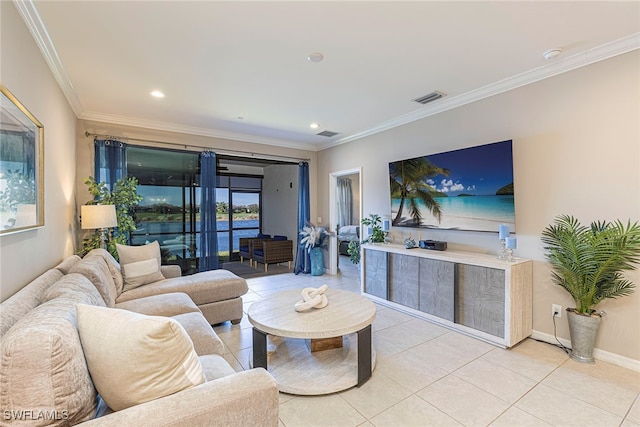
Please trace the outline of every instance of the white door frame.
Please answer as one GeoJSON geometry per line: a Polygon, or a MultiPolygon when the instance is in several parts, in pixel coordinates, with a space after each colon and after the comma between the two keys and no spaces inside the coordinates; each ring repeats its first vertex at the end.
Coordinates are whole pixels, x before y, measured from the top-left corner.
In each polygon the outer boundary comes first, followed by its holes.
{"type": "MultiPolygon", "coordinates": [[[[330,213],[330,227],[331,231],[335,231],[337,226],[337,212],[336,208],[337,200],[337,181],[339,177],[349,175],[358,174],[359,197],[360,201],[358,208],[358,217],[362,219],[363,199],[363,190],[362,167],[359,167],[351,169],[338,171],[329,173],[329,188],[330,192],[329,197],[330,213]]],[[[337,274],[338,244],[338,240],[337,235],[330,239],[329,256],[330,254],[329,273],[333,275],[337,274]]],[[[362,237],[362,228],[359,233],[362,237]]]]}

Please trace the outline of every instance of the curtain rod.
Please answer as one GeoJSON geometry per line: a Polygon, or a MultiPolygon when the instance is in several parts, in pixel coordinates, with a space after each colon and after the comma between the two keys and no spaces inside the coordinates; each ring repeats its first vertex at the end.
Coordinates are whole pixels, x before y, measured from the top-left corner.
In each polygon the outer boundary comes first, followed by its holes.
{"type": "MultiPolygon", "coordinates": [[[[186,149],[189,147],[198,149],[209,150],[215,150],[215,148],[191,144],[185,144],[170,142],[128,137],[119,137],[111,135],[91,133],[87,131],[83,134],[87,137],[93,136],[94,138],[97,137],[116,140],[122,139],[130,141],[144,142],[167,145],[178,147],[183,147],[186,149]]],[[[267,154],[238,150],[231,150],[225,149],[221,151],[216,151],[216,153],[225,155],[241,154],[253,158],[267,160],[286,160],[298,162],[303,161],[309,161],[309,158],[300,158],[287,156],[267,154]]]]}

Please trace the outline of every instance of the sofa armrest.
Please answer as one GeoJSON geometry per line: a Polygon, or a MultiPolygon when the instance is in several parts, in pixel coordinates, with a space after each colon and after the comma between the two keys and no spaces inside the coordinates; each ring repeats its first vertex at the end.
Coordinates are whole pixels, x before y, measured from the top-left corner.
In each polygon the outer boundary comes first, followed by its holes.
{"type": "Polygon", "coordinates": [[[132,407],[83,423],[84,426],[143,425],[156,426],[274,426],[278,426],[279,394],[275,380],[262,367],[225,377],[152,401],[132,407]]]}
{"type": "Polygon", "coordinates": [[[166,279],[171,278],[180,277],[182,274],[181,267],[178,265],[162,265],[161,268],[161,272],[162,274],[166,279]]]}

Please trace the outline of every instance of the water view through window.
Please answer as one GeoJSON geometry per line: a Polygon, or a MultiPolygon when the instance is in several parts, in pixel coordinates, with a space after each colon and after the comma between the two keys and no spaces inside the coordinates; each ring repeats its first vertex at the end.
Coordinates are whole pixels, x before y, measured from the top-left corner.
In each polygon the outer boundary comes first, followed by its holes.
{"type": "MultiPolygon", "coordinates": [[[[137,229],[132,234],[132,245],[140,245],[157,240],[160,245],[163,264],[179,264],[185,274],[197,272],[200,240],[200,210],[199,163],[198,153],[130,146],[127,150],[128,175],[136,177],[139,181],[138,192],[143,198],[136,210],[135,215],[137,229]]],[[[260,229],[262,176],[236,176],[228,174],[217,176],[216,205],[216,213],[218,236],[218,255],[221,263],[238,258],[239,238],[256,236],[260,229]]]]}

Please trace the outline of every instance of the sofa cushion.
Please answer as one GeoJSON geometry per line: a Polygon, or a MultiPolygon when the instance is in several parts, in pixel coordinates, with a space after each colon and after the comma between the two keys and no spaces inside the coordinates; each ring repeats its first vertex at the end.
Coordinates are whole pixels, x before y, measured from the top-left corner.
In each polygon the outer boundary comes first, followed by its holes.
{"type": "Polygon", "coordinates": [[[199,306],[211,303],[239,297],[248,291],[248,286],[246,280],[238,276],[227,270],[220,269],[197,273],[192,275],[162,280],[124,292],[118,297],[117,301],[121,302],[148,296],[174,292],[182,292],[188,294],[191,299],[199,306]]]}
{"type": "Polygon", "coordinates": [[[206,380],[209,381],[217,380],[217,379],[235,374],[234,370],[229,364],[222,356],[213,354],[215,355],[208,355],[200,356],[199,358],[206,380]]]}
{"type": "Polygon", "coordinates": [[[148,316],[123,310],[98,307],[78,303],[78,327],[80,338],[91,376],[98,391],[110,408],[117,411],[175,393],[202,383],[206,381],[200,362],[189,337],[180,324],[171,318],[156,316],[148,316]]]}
{"type": "Polygon", "coordinates": [[[102,257],[93,256],[84,258],[70,269],[70,273],[78,273],[89,279],[98,290],[102,296],[107,307],[113,307],[117,296],[117,289],[107,265],[102,257]]]}
{"type": "Polygon", "coordinates": [[[77,255],[71,255],[65,259],[60,263],[54,267],[54,268],[58,270],[63,274],[67,274],[69,271],[73,266],[74,265],[82,259],[77,255]]]}
{"type": "Polygon", "coordinates": [[[257,236],[258,239],[271,239],[271,235],[266,234],[262,234],[260,232],[257,236]]]}
{"type": "Polygon", "coordinates": [[[90,279],[81,274],[75,273],[69,273],[48,288],[43,295],[43,302],[51,301],[57,298],[66,298],[76,302],[83,302],[89,304],[100,306],[105,306],[105,302],[102,296],[90,279]]]}
{"type": "Polygon", "coordinates": [[[178,321],[188,334],[193,344],[194,349],[199,356],[211,354],[215,354],[224,355],[224,344],[202,314],[198,313],[186,313],[172,316],[172,319],[178,321]]]}
{"type": "Polygon", "coordinates": [[[285,241],[287,240],[287,236],[278,235],[274,235],[273,240],[276,241],[285,241]]]}
{"type": "Polygon", "coordinates": [[[0,337],[2,337],[15,323],[26,315],[31,310],[41,304],[43,295],[49,287],[64,275],[57,269],[51,269],[36,278],[5,301],[0,306],[0,337]]]}
{"type": "Polygon", "coordinates": [[[123,281],[122,274],[120,269],[120,265],[110,252],[106,250],[101,248],[97,248],[92,250],[84,256],[85,258],[93,256],[99,256],[103,258],[107,265],[116,286],[117,296],[123,291],[123,281]]]}
{"type": "MultiPolygon", "coordinates": [[[[52,286],[50,295],[58,291],[59,296],[47,301],[30,311],[10,329],[0,342],[0,412],[5,416],[25,411],[47,414],[57,419],[44,418],[21,424],[27,425],[73,425],[92,418],[96,409],[97,395],[88,370],[78,333],[75,307],[77,303],[94,303],[104,305],[102,297],[88,279],[80,275],[68,275],[63,277],[52,286]],[[82,286],[83,292],[67,292],[75,286],[82,286]]],[[[6,423],[12,422],[4,418],[6,423]]]]}
{"type": "Polygon", "coordinates": [[[141,246],[129,246],[116,244],[117,249],[120,261],[121,270],[124,282],[123,291],[127,291],[135,288],[139,286],[165,279],[161,272],[161,258],[160,247],[157,240],[149,244],[141,246]]]}
{"type": "Polygon", "coordinates": [[[161,265],[161,272],[163,276],[165,279],[172,278],[181,277],[182,273],[181,267],[179,265],[171,264],[161,265]]]}
{"type": "Polygon", "coordinates": [[[186,293],[171,293],[149,296],[127,301],[116,303],[115,308],[123,309],[146,315],[159,316],[165,316],[169,317],[190,312],[200,313],[199,309],[186,293]]]}

